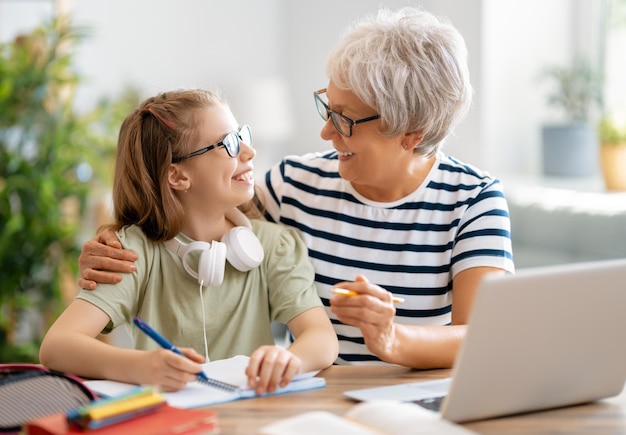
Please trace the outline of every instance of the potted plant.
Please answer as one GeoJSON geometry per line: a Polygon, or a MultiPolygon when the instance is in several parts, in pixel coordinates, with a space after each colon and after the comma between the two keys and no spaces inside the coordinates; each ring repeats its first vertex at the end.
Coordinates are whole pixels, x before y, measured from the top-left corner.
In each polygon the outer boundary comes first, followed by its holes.
{"type": "Polygon", "coordinates": [[[600,161],[602,173],[607,190],[612,191],[626,191],[626,114],[621,116],[615,115],[604,115],[599,122],[598,131],[598,136],[600,144],[600,161]]]}
{"type": "Polygon", "coordinates": [[[121,123],[118,105],[103,101],[88,113],[77,113],[73,106],[73,95],[81,77],[72,70],[73,47],[85,35],[84,31],[70,25],[68,17],[61,17],[11,41],[0,45],[0,173],[0,278],[0,362],[38,361],[38,347],[44,331],[64,306],[63,283],[69,282],[70,298],[76,290],[77,260],[80,248],[78,238],[82,217],[85,212],[90,189],[110,178],[118,128],[121,123]]]}
{"type": "Polygon", "coordinates": [[[557,124],[544,125],[542,129],[542,145],[543,171],[545,175],[568,176],[584,176],[593,175],[597,170],[597,137],[590,122],[593,111],[596,107],[601,108],[603,100],[602,83],[600,75],[594,71],[589,62],[580,57],[576,57],[570,66],[550,66],[544,70],[542,77],[550,82],[552,86],[547,98],[548,105],[558,108],[566,118],[565,122],[557,124]]]}

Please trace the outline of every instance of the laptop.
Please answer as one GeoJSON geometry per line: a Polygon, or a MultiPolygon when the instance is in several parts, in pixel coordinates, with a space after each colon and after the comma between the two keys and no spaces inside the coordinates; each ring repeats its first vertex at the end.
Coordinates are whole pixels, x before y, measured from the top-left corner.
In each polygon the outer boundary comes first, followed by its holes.
{"type": "Polygon", "coordinates": [[[412,402],[434,409],[441,404],[439,411],[444,419],[458,423],[585,403],[617,395],[623,390],[626,379],[626,259],[598,261],[523,269],[515,275],[487,277],[479,286],[465,336],[449,378],[373,388],[344,391],[346,397],[359,401],[386,399],[412,402]]]}

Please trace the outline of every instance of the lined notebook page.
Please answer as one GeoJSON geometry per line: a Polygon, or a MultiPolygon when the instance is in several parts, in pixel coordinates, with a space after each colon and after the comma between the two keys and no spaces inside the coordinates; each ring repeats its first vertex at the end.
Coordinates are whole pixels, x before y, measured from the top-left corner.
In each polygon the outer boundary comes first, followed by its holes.
{"type": "MultiPolygon", "coordinates": [[[[192,408],[227,402],[247,398],[256,397],[254,390],[247,387],[247,378],[245,374],[245,370],[249,362],[249,356],[240,355],[227,359],[214,361],[201,365],[207,377],[241,387],[236,391],[229,391],[207,385],[201,382],[196,381],[188,383],[185,388],[176,392],[170,392],[164,393],[169,405],[181,408],[192,408]]],[[[325,387],[325,378],[315,377],[320,371],[313,371],[297,375],[287,387],[279,389],[275,392],[267,395],[279,394],[325,387]]],[[[111,396],[116,396],[124,393],[136,385],[114,381],[102,380],[85,381],[87,386],[100,395],[111,396]]]]}

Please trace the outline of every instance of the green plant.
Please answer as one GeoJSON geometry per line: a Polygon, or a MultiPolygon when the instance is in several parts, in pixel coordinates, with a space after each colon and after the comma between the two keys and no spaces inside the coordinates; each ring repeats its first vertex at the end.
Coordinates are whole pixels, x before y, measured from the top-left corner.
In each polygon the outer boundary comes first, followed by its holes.
{"type": "Polygon", "coordinates": [[[570,66],[548,66],[542,73],[540,77],[551,82],[552,87],[547,97],[547,103],[562,110],[571,122],[585,122],[589,121],[592,111],[596,106],[600,109],[603,105],[603,81],[601,75],[595,71],[589,62],[580,57],[576,57],[570,66]]]}
{"type": "Polygon", "coordinates": [[[598,134],[599,142],[604,146],[622,146],[626,147],[626,116],[622,118],[619,118],[615,116],[604,115],[601,119],[598,125],[598,134]]]}
{"type": "Polygon", "coordinates": [[[102,101],[89,113],[78,114],[73,105],[74,91],[82,79],[72,68],[73,49],[86,35],[85,30],[71,25],[69,17],[58,17],[27,34],[0,46],[0,277],[0,361],[36,361],[42,333],[63,307],[62,283],[69,280],[73,293],[79,252],[77,237],[90,189],[96,185],[109,183],[117,132],[121,122],[120,113],[128,111],[129,101],[116,102],[102,101]],[[24,323],[24,315],[29,312],[42,313],[43,326],[25,339],[18,339],[17,328],[24,323]]]}

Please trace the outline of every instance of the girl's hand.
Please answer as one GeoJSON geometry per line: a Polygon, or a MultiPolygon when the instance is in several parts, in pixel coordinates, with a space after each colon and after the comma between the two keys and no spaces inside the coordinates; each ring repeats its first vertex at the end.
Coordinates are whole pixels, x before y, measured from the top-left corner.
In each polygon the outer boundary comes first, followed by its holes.
{"type": "Polygon", "coordinates": [[[182,348],[180,349],[184,356],[178,355],[170,350],[164,349],[149,351],[141,351],[142,355],[141,360],[137,366],[139,371],[137,378],[139,384],[143,384],[159,386],[165,391],[176,391],[185,387],[187,383],[195,380],[198,372],[202,369],[200,364],[205,359],[191,348],[182,348]]]}
{"type": "Polygon", "coordinates": [[[262,346],[251,354],[249,364],[246,370],[246,374],[248,378],[248,385],[255,390],[256,394],[263,394],[267,392],[274,392],[279,387],[283,387],[287,386],[294,376],[300,372],[302,367],[302,361],[296,356],[288,350],[279,346],[262,346]]]}

